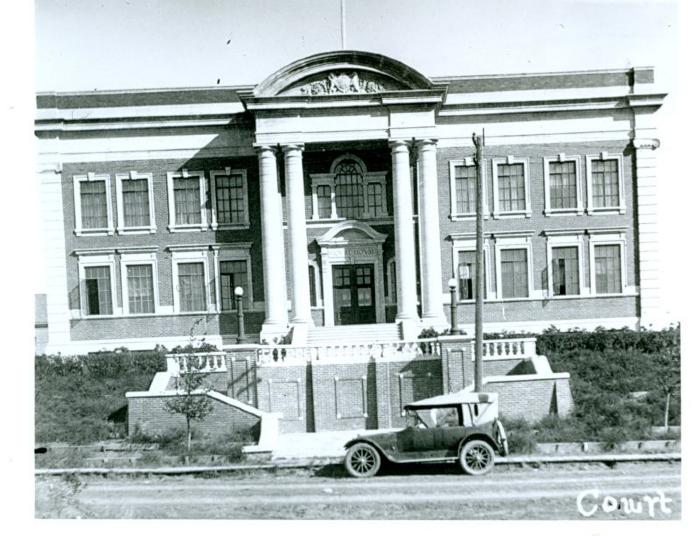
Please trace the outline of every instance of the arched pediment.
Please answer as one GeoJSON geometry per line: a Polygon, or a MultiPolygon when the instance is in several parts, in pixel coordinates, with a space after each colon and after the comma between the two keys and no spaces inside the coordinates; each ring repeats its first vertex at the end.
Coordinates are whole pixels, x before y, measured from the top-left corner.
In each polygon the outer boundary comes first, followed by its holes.
{"type": "Polygon", "coordinates": [[[329,230],[316,240],[320,246],[333,246],[362,243],[381,244],[386,240],[387,235],[378,232],[366,223],[355,220],[347,220],[333,226],[329,230]]]}
{"type": "Polygon", "coordinates": [[[394,59],[378,54],[359,51],[335,51],[315,55],[293,62],[274,73],[256,87],[254,91],[254,97],[289,96],[300,95],[312,96],[379,93],[387,91],[427,89],[434,89],[434,85],[429,79],[412,68],[394,59]]]}

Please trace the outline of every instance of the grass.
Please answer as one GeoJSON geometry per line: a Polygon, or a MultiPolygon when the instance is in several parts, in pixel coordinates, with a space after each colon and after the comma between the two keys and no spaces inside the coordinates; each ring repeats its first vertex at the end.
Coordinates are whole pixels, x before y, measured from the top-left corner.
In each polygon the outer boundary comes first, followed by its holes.
{"type": "Polygon", "coordinates": [[[82,444],[109,439],[122,438],[126,436],[126,400],[124,395],[128,391],[147,390],[154,373],[132,373],[117,377],[99,377],[81,374],[55,375],[37,375],[35,379],[35,439],[36,443],[57,442],[65,442],[73,444],[82,444]]]}

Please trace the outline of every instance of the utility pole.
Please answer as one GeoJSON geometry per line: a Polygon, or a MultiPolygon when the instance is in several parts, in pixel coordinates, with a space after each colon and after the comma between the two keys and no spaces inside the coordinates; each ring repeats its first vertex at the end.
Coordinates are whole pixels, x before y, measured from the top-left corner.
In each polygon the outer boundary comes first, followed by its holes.
{"type": "Polygon", "coordinates": [[[476,182],[476,214],[475,275],[474,282],[475,312],[474,373],[474,392],[480,392],[482,388],[483,317],[483,248],[484,238],[483,234],[482,167],[482,153],[485,140],[485,133],[482,128],[482,136],[480,137],[473,133],[472,138],[475,148],[476,182]]]}

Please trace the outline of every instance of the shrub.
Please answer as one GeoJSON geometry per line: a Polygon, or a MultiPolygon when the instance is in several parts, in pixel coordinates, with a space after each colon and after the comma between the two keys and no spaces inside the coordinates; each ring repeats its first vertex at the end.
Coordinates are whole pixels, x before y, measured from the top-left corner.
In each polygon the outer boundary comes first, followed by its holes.
{"type": "Polygon", "coordinates": [[[512,454],[527,454],[535,452],[537,445],[537,441],[532,427],[523,419],[506,419],[502,419],[506,431],[508,442],[509,452],[512,454]]]}
{"type": "Polygon", "coordinates": [[[562,418],[556,415],[550,415],[542,419],[537,423],[533,427],[535,431],[535,436],[538,442],[574,442],[588,440],[590,439],[583,423],[574,417],[570,417],[562,418]]]}

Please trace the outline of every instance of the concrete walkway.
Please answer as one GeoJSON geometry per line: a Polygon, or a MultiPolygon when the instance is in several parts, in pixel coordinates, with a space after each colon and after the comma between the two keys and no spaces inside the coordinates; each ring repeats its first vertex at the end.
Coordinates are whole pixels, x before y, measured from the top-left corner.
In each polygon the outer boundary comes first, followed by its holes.
{"type": "Polygon", "coordinates": [[[387,432],[398,430],[394,429],[334,431],[313,433],[294,433],[280,434],[277,439],[277,444],[272,453],[272,460],[310,458],[318,458],[341,457],[345,455],[344,443],[359,435],[387,432]]]}

